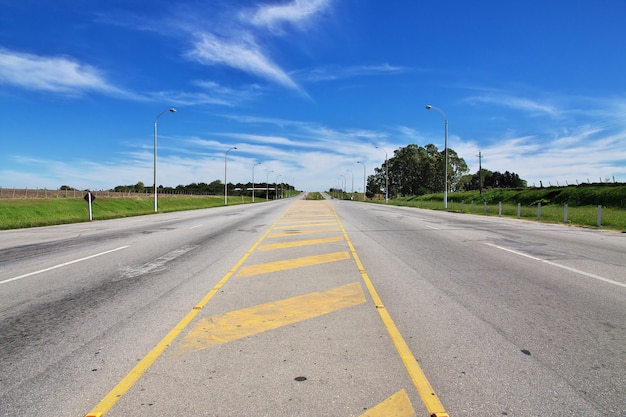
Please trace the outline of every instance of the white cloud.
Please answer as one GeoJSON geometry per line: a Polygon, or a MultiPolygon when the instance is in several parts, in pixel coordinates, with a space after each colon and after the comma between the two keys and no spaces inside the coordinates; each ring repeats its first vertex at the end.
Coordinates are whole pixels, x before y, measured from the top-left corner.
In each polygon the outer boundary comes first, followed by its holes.
{"type": "Polygon", "coordinates": [[[16,52],[5,49],[0,49],[0,82],[13,85],[27,89],[74,95],[80,94],[90,91],[98,91],[106,94],[121,95],[129,95],[121,90],[109,84],[96,68],[67,57],[48,57],[16,52]]]}
{"type": "Polygon", "coordinates": [[[209,33],[201,33],[197,38],[192,49],[187,55],[198,62],[207,65],[226,65],[260,77],[297,91],[302,92],[299,86],[277,65],[268,58],[257,44],[252,36],[244,33],[237,37],[232,37],[227,39],[221,38],[209,33]]]}
{"type": "Polygon", "coordinates": [[[330,81],[357,77],[396,74],[406,72],[407,68],[389,65],[388,62],[380,65],[364,65],[343,67],[337,66],[327,66],[314,69],[294,72],[299,78],[309,82],[330,81]]]}
{"type": "MultiPolygon", "coordinates": [[[[250,18],[250,22],[255,25],[262,26],[266,26],[272,28],[281,23],[299,24],[310,20],[328,7],[331,0],[295,0],[290,3],[282,5],[261,5],[250,18]]],[[[247,17],[245,13],[243,17],[247,17]]]]}

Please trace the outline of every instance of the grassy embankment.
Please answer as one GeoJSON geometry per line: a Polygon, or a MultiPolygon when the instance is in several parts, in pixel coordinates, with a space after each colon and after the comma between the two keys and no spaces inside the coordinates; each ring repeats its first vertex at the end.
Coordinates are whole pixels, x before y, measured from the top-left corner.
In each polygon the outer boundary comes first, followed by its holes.
{"type": "MultiPolygon", "coordinates": [[[[598,206],[602,206],[601,211],[601,228],[626,231],[626,184],[605,184],[603,185],[586,185],[563,187],[516,189],[497,189],[485,190],[481,195],[478,191],[449,193],[447,211],[496,216],[517,217],[519,204],[520,218],[550,223],[560,223],[597,228],[598,206]],[[567,221],[565,217],[565,204],[567,204],[567,221]],[[538,203],[542,204],[539,212],[538,203]]],[[[443,193],[404,197],[390,200],[389,204],[439,210],[443,210],[443,193]]],[[[372,202],[384,204],[384,195],[372,202]]],[[[362,194],[355,194],[355,200],[362,201],[362,194]]]]}
{"type": "MultiPolygon", "coordinates": [[[[53,198],[49,199],[0,199],[0,229],[12,229],[73,223],[89,221],[88,206],[84,198],[53,198]]],[[[150,197],[116,198],[98,197],[92,204],[93,219],[98,220],[154,214],[154,200],[150,197]]],[[[224,196],[160,196],[158,200],[158,213],[224,206],[224,196]]],[[[242,198],[233,196],[228,198],[228,205],[242,204],[242,198]]],[[[243,203],[251,203],[250,197],[245,197],[243,203]]],[[[266,200],[257,197],[254,202],[261,202],[266,200]]]]}

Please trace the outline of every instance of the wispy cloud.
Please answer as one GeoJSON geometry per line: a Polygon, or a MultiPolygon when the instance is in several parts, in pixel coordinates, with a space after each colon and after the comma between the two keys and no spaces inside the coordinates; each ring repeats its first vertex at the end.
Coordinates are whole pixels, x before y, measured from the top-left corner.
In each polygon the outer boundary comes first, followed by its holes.
{"type": "Polygon", "coordinates": [[[296,91],[301,91],[300,87],[276,64],[270,60],[257,44],[254,38],[246,32],[236,38],[232,37],[225,39],[209,33],[203,33],[198,35],[191,51],[187,54],[189,58],[206,65],[225,65],[260,77],[296,91]]]}
{"type": "Polygon", "coordinates": [[[42,56],[12,51],[5,49],[0,49],[0,82],[26,89],[69,95],[79,95],[89,92],[98,92],[110,95],[126,96],[132,95],[108,83],[99,70],[92,66],[67,57],[59,56],[42,56]]]}
{"type": "Polygon", "coordinates": [[[330,4],[330,0],[295,0],[290,3],[282,5],[262,5],[249,16],[249,13],[242,13],[244,18],[249,17],[252,24],[260,26],[266,26],[271,29],[282,23],[286,23],[296,25],[309,21],[321,12],[328,8],[330,4]]]}
{"type": "Polygon", "coordinates": [[[485,95],[468,97],[464,101],[474,104],[482,103],[487,104],[491,104],[505,107],[526,112],[535,115],[541,115],[558,116],[563,113],[558,108],[553,105],[548,103],[512,95],[500,94],[487,94],[485,95]]]}
{"type": "Polygon", "coordinates": [[[393,66],[385,63],[380,65],[366,65],[342,67],[338,66],[327,66],[309,70],[302,70],[293,73],[300,79],[310,82],[330,81],[357,77],[385,75],[397,74],[409,71],[406,67],[393,66]]]}

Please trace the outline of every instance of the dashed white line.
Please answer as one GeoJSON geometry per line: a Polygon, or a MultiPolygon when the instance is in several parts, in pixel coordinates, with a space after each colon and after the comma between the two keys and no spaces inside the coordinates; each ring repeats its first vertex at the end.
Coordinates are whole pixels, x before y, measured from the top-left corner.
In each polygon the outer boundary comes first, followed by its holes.
{"type": "Polygon", "coordinates": [[[626,288],[626,284],[616,281],[597,275],[593,274],[563,265],[550,261],[526,254],[522,252],[517,251],[497,245],[491,243],[485,242],[485,244],[508,252],[521,256],[534,260],[541,262],[585,276],[601,281],[618,286],[626,288]]]}
{"type": "Polygon", "coordinates": [[[130,247],[128,245],[120,247],[99,253],[82,258],[60,264],[47,268],[22,275],[1,281],[0,280],[0,284],[4,284],[10,282],[38,274],[52,270],[66,266],[83,261],[107,254],[130,247]]]}

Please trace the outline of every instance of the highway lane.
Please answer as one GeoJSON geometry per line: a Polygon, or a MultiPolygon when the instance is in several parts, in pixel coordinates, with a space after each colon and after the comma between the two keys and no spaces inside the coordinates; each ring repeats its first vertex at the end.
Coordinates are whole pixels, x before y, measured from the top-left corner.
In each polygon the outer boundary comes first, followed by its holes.
{"type": "Polygon", "coordinates": [[[450,415],[616,415],[625,415],[626,369],[625,242],[624,235],[510,220],[332,200],[338,219],[323,210],[299,219],[293,214],[294,200],[66,226],[0,233],[0,415],[48,414],[81,416],[90,410],[196,306],[200,298],[217,287],[216,293],[174,343],[139,379],[106,415],[174,415],[184,413],[202,415],[360,415],[388,398],[416,411],[414,415],[428,415],[374,307],[354,258],[357,253],[388,311],[450,415]],[[207,348],[200,325],[237,315],[244,316],[278,308],[296,312],[297,320],[255,335],[207,348]],[[307,313],[322,307],[336,310],[321,317],[308,318],[307,313]],[[350,253],[345,236],[354,244],[355,254],[350,253]],[[222,286],[219,282],[232,272],[234,276],[222,286]]]}
{"type": "Polygon", "coordinates": [[[626,238],[624,234],[506,219],[427,211],[412,208],[372,206],[335,201],[335,206],[372,279],[403,334],[414,335],[407,340],[451,415],[545,415],[626,416],[626,238]]]}
{"type": "Polygon", "coordinates": [[[93,404],[159,340],[158,335],[166,332],[179,321],[182,312],[197,301],[200,294],[209,290],[215,283],[282,212],[289,202],[250,205],[244,208],[228,207],[35,229],[7,231],[0,233],[0,344],[0,415],[30,415],[35,414],[84,415],[93,404]],[[103,255],[74,263],[64,264],[95,255],[103,255]],[[36,272],[23,278],[14,278],[36,272]]]}

